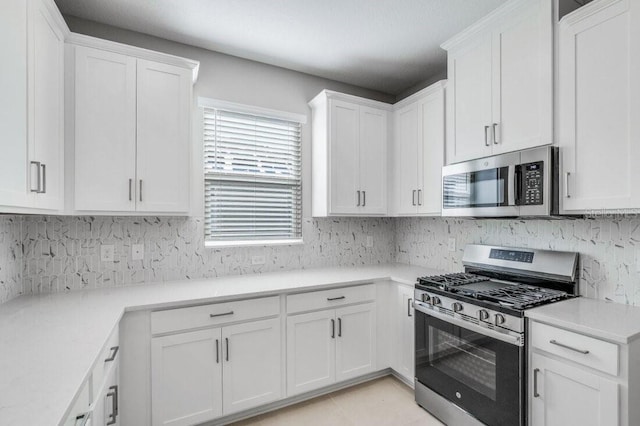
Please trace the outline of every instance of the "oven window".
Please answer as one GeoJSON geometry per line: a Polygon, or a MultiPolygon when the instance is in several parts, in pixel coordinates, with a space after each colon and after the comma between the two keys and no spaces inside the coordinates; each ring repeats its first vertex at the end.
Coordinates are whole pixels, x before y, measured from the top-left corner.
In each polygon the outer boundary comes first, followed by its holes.
{"type": "Polygon", "coordinates": [[[488,338],[480,335],[475,335],[480,339],[466,340],[442,330],[429,326],[430,346],[430,362],[432,366],[456,381],[464,384],[494,401],[496,400],[496,353],[483,346],[488,338]]]}
{"type": "Polygon", "coordinates": [[[508,191],[508,167],[491,169],[454,175],[445,176],[443,180],[443,186],[444,196],[443,202],[444,208],[492,207],[507,206],[508,202],[507,189],[508,191]]]}

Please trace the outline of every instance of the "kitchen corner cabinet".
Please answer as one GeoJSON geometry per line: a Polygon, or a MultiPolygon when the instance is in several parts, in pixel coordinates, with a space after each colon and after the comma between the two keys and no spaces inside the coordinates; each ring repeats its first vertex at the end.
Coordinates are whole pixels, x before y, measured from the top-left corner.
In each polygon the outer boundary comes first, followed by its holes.
{"type": "Polygon", "coordinates": [[[561,156],[561,213],[580,214],[620,209],[640,209],[640,188],[637,184],[637,166],[640,162],[640,120],[640,40],[640,3],[633,0],[596,0],[563,17],[559,25],[559,82],[559,143],[561,156]]]}
{"type": "Polygon", "coordinates": [[[0,131],[2,135],[2,155],[0,159],[0,212],[32,213],[43,212],[60,212],[63,207],[63,172],[64,156],[63,152],[64,118],[64,39],[69,30],[52,0],[9,0],[4,2],[0,22],[0,33],[3,41],[0,46],[3,57],[3,65],[0,71],[0,89],[4,96],[0,108],[0,131]]]}
{"type": "Polygon", "coordinates": [[[445,105],[444,101],[446,81],[441,81],[423,90],[394,106],[393,120],[394,130],[391,153],[393,158],[392,191],[390,195],[390,214],[395,215],[441,215],[442,167],[444,163],[445,129],[445,105]]]}
{"type": "Polygon", "coordinates": [[[637,397],[639,390],[637,365],[640,353],[640,344],[637,340],[626,344],[615,343],[536,321],[531,321],[529,337],[531,350],[530,352],[528,388],[530,417],[532,426],[556,426],[572,424],[588,426],[608,426],[612,425],[629,426],[640,424],[640,409],[637,405],[637,397]]]}
{"type": "Polygon", "coordinates": [[[141,214],[188,214],[190,207],[189,196],[191,161],[191,120],[193,75],[197,62],[167,56],[164,64],[162,54],[155,54],[159,60],[150,60],[135,56],[139,50],[82,36],[74,36],[70,43],[69,61],[74,74],[69,92],[73,92],[73,135],[68,147],[71,167],[67,169],[69,195],[68,210],[98,214],[136,213],[141,214]]]}
{"type": "Polygon", "coordinates": [[[414,379],[414,349],[415,345],[414,336],[414,311],[413,306],[414,288],[410,286],[397,283],[391,283],[395,290],[393,294],[393,307],[391,311],[392,317],[392,347],[394,348],[391,361],[393,370],[409,383],[413,383],[414,379]]]}
{"type": "Polygon", "coordinates": [[[390,105],[357,97],[324,90],[309,103],[312,109],[312,213],[314,217],[331,216],[384,216],[387,212],[387,155],[388,125],[390,105]]]}
{"type": "Polygon", "coordinates": [[[151,340],[151,400],[153,425],[190,425],[200,423],[248,409],[280,399],[282,393],[281,360],[281,327],[279,318],[275,318],[239,323],[232,323],[261,316],[277,315],[279,311],[279,298],[270,298],[177,309],[152,313],[152,333],[171,332],[184,327],[200,327],[209,325],[230,324],[202,330],[185,331],[175,334],[155,336],[151,340]]]}
{"type": "Polygon", "coordinates": [[[553,143],[553,2],[549,0],[511,0],[441,46],[448,51],[447,119],[447,164],[553,143]]]}

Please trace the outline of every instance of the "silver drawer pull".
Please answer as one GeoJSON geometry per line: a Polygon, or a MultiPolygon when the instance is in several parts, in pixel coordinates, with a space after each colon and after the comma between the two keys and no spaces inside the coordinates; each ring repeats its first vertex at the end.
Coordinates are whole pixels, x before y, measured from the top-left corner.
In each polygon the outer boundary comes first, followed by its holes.
{"type": "Polygon", "coordinates": [[[548,342],[552,344],[566,349],[583,354],[586,354],[584,355],[591,353],[587,350],[584,350],[575,348],[561,343],[556,341],[557,340],[551,340],[548,342]]]}
{"type": "Polygon", "coordinates": [[[119,350],[119,346],[115,346],[110,348],[111,351],[111,355],[103,361],[106,362],[104,363],[114,361],[119,350]]]}
{"type": "Polygon", "coordinates": [[[210,318],[212,318],[224,316],[233,315],[234,313],[234,311],[230,311],[228,312],[217,314],[210,314],[210,318]]]}
{"type": "Polygon", "coordinates": [[[538,392],[538,374],[540,371],[540,369],[539,368],[535,368],[533,372],[533,394],[534,398],[540,397],[540,395],[538,392]]]}
{"type": "Polygon", "coordinates": [[[112,404],[111,408],[112,412],[107,416],[108,420],[106,425],[112,425],[116,424],[117,420],[118,412],[118,386],[110,386],[109,391],[106,396],[112,398],[112,404]]]}
{"type": "Polygon", "coordinates": [[[347,298],[344,296],[338,296],[340,297],[327,298],[327,301],[332,301],[341,300],[347,298]]]}
{"type": "Polygon", "coordinates": [[[91,412],[84,412],[86,413],[79,414],[75,419],[74,426],[84,426],[87,424],[91,417],[91,412]]]}

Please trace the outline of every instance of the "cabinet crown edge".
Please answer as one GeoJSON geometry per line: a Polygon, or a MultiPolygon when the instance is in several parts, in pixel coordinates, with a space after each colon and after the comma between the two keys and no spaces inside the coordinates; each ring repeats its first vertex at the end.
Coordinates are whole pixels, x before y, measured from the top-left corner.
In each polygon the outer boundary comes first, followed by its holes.
{"type": "Polygon", "coordinates": [[[313,109],[319,106],[324,101],[332,99],[337,99],[357,104],[363,106],[367,106],[380,109],[387,111],[392,111],[393,107],[393,104],[391,104],[362,97],[334,91],[326,89],[324,89],[308,102],[308,105],[313,109]]]}

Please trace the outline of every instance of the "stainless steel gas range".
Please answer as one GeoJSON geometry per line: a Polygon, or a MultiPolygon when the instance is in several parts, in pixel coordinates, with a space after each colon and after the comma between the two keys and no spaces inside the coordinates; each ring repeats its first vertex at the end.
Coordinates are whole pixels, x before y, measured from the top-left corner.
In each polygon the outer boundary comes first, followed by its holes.
{"type": "Polygon", "coordinates": [[[524,426],[526,422],[526,324],[524,314],[526,309],[574,297],[578,292],[578,253],[476,245],[467,245],[463,257],[464,273],[419,278],[415,288],[415,396],[418,403],[448,425],[524,426]]]}

